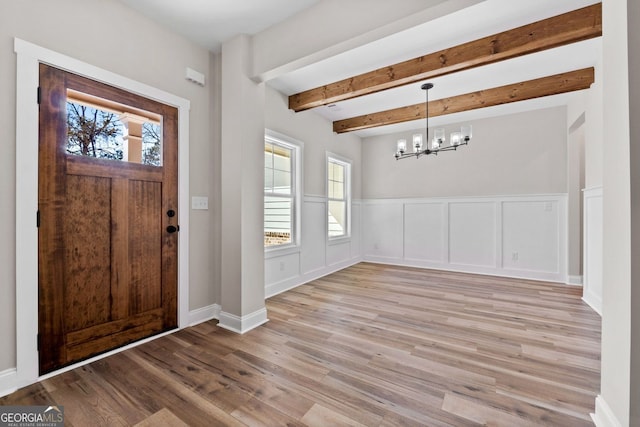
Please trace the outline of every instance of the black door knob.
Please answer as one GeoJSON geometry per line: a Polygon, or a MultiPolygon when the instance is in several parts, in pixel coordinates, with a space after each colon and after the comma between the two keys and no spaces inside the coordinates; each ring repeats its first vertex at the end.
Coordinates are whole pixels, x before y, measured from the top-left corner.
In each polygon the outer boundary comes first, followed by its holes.
{"type": "Polygon", "coordinates": [[[173,210],[171,209],[167,211],[167,216],[170,217],[170,218],[175,216],[176,212],[173,210]]]}
{"type": "Polygon", "coordinates": [[[174,233],[179,230],[178,229],[176,226],[171,225],[168,225],[166,229],[168,233],[174,233]]]}

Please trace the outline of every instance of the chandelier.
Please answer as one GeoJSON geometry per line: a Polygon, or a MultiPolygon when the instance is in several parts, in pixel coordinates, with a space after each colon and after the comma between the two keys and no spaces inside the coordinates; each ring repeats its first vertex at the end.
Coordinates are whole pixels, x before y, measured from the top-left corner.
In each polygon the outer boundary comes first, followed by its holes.
{"type": "Polygon", "coordinates": [[[414,134],[412,138],[413,152],[407,152],[407,139],[399,139],[397,142],[397,150],[394,157],[398,160],[413,157],[418,158],[423,155],[438,154],[438,152],[456,150],[460,146],[468,144],[472,137],[472,125],[462,125],[460,132],[451,132],[448,146],[445,135],[445,130],[441,128],[435,129],[433,139],[429,142],[429,127],[428,122],[429,118],[428,109],[428,90],[434,87],[432,83],[425,83],[420,87],[426,92],[426,139],[426,147],[423,148],[423,144],[422,133],[414,134]]]}

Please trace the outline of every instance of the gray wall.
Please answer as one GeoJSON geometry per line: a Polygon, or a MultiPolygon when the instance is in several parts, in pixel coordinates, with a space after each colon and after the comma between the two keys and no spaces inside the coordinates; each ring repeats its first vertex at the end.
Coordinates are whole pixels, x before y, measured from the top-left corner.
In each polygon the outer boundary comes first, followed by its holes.
{"type": "MultiPolygon", "coordinates": [[[[469,145],[461,147],[455,152],[444,153],[426,158],[395,161],[393,156],[397,139],[402,137],[410,141],[412,132],[367,138],[362,141],[363,183],[363,199],[386,198],[437,197],[561,193],[567,192],[567,180],[566,107],[558,107],[541,110],[473,121],[473,138],[469,145]]],[[[447,137],[456,126],[447,126],[447,137]]]]}
{"type": "MultiPolygon", "coordinates": [[[[190,124],[190,169],[191,195],[211,196],[210,160],[213,155],[210,150],[211,136],[210,122],[211,106],[209,90],[185,81],[184,74],[187,66],[209,75],[210,59],[207,51],[164,29],[116,1],[46,0],[25,0],[13,2],[3,2],[0,20],[0,91],[4,96],[0,97],[0,140],[3,147],[3,155],[0,159],[0,217],[8,230],[0,243],[0,338],[4,348],[0,355],[0,371],[15,367],[15,229],[15,198],[16,172],[15,166],[16,72],[16,57],[13,51],[13,39],[16,37],[185,98],[191,101],[190,124]]],[[[213,238],[209,211],[190,215],[190,254],[190,310],[213,304],[216,279],[213,275],[209,246],[213,238]]]]}

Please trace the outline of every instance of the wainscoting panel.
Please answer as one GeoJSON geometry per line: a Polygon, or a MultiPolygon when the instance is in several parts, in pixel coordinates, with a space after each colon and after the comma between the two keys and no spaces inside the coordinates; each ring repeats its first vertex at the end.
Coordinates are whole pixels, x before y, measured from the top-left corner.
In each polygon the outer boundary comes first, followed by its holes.
{"type": "Polygon", "coordinates": [[[361,257],[361,246],[362,248],[361,239],[361,205],[359,201],[352,203],[351,218],[351,246],[350,244],[351,253],[350,254],[351,258],[357,258],[361,257]]]}
{"type": "Polygon", "coordinates": [[[553,281],[566,283],[567,231],[566,194],[550,194],[546,195],[522,195],[487,197],[416,199],[379,199],[362,201],[362,224],[363,260],[372,262],[514,277],[553,281]]]}
{"type": "Polygon", "coordinates": [[[329,242],[327,238],[327,221],[326,198],[321,196],[312,196],[306,195],[303,200],[301,210],[301,242],[299,247],[269,251],[265,253],[265,294],[267,298],[310,281],[352,265],[361,261],[361,201],[352,201],[351,212],[351,237],[329,242]]]}
{"type": "Polygon", "coordinates": [[[370,201],[363,204],[362,211],[363,247],[366,254],[370,254],[380,260],[395,261],[403,258],[403,211],[404,207],[402,203],[377,203],[377,201],[370,201]]]}
{"type": "Polygon", "coordinates": [[[503,244],[502,265],[504,269],[526,270],[544,272],[560,273],[560,210],[558,201],[515,201],[515,202],[502,202],[502,224],[503,244]]]}
{"type": "Polygon", "coordinates": [[[300,273],[300,253],[291,253],[289,254],[265,259],[265,283],[274,283],[283,281],[299,275],[300,273]]]}
{"type": "Polygon", "coordinates": [[[445,262],[447,250],[446,245],[446,232],[447,228],[446,203],[407,203],[404,207],[404,258],[409,261],[428,261],[440,263],[445,262]]]}
{"type": "Polygon", "coordinates": [[[488,202],[455,202],[449,203],[449,263],[454,265],[496,268],[496,202],[490,201],[488,202]]]}
{"type": "Polygon", "coordinates": [[[603,255],[603,197],[602,187],[585,189],[583,193],[584,200],[583,221],[583,259],[584,263],[583,270],[584,274],[583,283],[583,300],[593,308],[597,313],[601,314],[602,307],[603,277],[602,271],[603,255]]]}

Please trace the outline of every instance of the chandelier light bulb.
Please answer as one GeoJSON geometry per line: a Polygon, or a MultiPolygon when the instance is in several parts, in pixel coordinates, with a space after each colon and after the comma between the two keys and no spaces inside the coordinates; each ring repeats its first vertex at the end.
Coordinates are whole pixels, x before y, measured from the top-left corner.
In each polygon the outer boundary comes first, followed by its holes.
{"type": "Polygon", "coordinates": [[[404,154],[406,151],[406,139],[399,139],[397,142],[397,153],[402,154],[404,154]]]}
{"type": "Polygon", "coordinates": [[[422,138],[422,134],[414,134],[413,137],[413,142],[414,152],[417,153],[421,151],[422,151],[422,144],[423,146],[422,138]]]}

